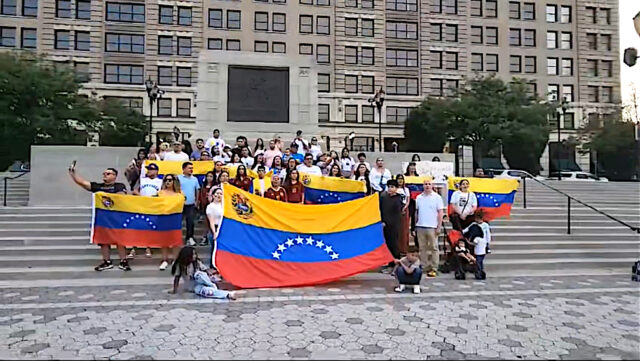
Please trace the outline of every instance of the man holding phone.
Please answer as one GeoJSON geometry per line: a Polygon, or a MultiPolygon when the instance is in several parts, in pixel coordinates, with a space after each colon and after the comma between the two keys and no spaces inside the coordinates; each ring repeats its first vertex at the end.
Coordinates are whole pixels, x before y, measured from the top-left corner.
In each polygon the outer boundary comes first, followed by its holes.
{"type": "MultiPolygon", "coordinates": [[[[98,192],[113,193],[126,194],[126,186],[122,183],[116,182],[118,171],[114,168],[107,168],[103,173],[103,183],[94,182],[90,182],[76,174],[76,161],[73,161],[68,171],[72,179],[76,184],[84,189],[93,193],[98,192]]],[[[110,244],[100,244],[103,261],[101,264],[95,267],[95,271],[101,271],[113,268],[113,264],[110,258],[110,244]]],[[[126,258],[126,250],[124,246],[117,245],[117,247],[120,260],[119,268],[125,271],[130,271],[131,269],[126,258]]]]}

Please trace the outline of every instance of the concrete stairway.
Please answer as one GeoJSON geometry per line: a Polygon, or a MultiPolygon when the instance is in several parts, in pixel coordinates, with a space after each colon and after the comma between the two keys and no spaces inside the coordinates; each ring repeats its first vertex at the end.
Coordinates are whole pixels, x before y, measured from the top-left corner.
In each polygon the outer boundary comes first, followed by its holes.
{"type": "MultiPolygon", "coordinates": [[[[525,275],[538,273],[561,274],[567,273],[588,274],[619,272],[628,273],[632,262],[640,258],[640,235],[583,206],[573,203],[571,210],[571,235],[566,233],[567,213],[567,199],[530,180],[527,183],[527,209],[523,208],[523,188],[518,193],[510,219],[502,219],[492,222],[493,236],[492,253],[486,260],[487,272],[494,275],[525,275]]],[[[134,271],[126,273],[115,269],[98,274],[92,269],[100,260],[99,248],[89,243],[91,213],[88,207],[0,207],[0,287],[14,286],[24,280],[50,280],[54,282],[93,282],[129,284],[139,282],[169,284],[169,271],[162,272],[157,269],[160,262],[159,251],[155,251],[152,259],[145,258],[142,249],[131,263],[134,271]]],[[[549,181],[550,185],[557,187],[594,206],[635,226],[640,225],[640,183],[576,183],[549,181]]],[[[209,254],[209,247],[199,247],[199,253],[206,259],[209,254]]],[[[197,226],[196,235],[204,235],[204,222],[197,226]]],[[[113,249],[113,260],[118,257],[113,249]]]]}
{"type": "MultiPolygon", "coordinates": [[[[6,198],[7,202],[7,206],[27,206],[29,199],[30,173],[26,173],[26,174],[17,178],[7,180],[7,194],[6,198]]],[[[21,174],[16,172],[4,172],[0,174],[0,207],[4,206],[4,178],[7,177],[12,178],[21,174]]]]}

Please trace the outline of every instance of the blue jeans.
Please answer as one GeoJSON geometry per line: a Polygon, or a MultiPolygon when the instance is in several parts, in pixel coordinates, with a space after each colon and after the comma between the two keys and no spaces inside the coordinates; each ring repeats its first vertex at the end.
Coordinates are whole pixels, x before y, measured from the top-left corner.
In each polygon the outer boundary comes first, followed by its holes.
{"type": "Polygon", "coordinates": [[[226,299],[229,293],[228,291],[220,290],[217,287],[211,280],[208,274],[201,271],[197,271],[194,275],[194,283],[195,281],[194,293],[200,296],[209,298],[213,298],[226,299]]]}
{"type": "Polygon", "coordinates": [[[477,270],[480,271],[484,271],[484,267],[483,263],[485,256],[486,255],[477,255],[475,256],[476,258],[477,270]]]}
{"type": "Polygon", "coordinates": [[[398,266],[395,274],[397,278],[399,284],[408,285],[419,285],[422,275],[422,269],[420,268],[415,269],[412,273],[409,274],[405,272],[404,268],[402,266],[398,266]]]}

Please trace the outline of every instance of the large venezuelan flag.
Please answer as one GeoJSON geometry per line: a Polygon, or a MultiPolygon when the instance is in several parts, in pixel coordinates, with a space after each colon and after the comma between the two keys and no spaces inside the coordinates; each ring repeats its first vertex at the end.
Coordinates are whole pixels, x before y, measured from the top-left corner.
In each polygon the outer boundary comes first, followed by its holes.
{"type": "Polygon", "coordinates": [[[182,245],[182,211],[185,197],[179,195],[166,197],[148,197],[97,192],[93,196],[93,211],[91,237],[92,244],[115,244],[128,247],[176,247],[182,245]]]}
{"type": "MultiPolygon", "coordinates": [[[[167,174],[173,174],[178,175],[183,173],[182,168],[183,161],[165,161],[145,160],[143,174],[146,172],[146,165],[153,163],[157,165],[159,169],[158,174],[160,179],[167,174]]],[[[201,184],[203,183],[206,172],[213,171],[215,163],[214,161],[190,161],[193,165],[194,168],[193,175],[197,177],[201,184]]],[[[225,165],[222,169],[228,171],[230,178],[235,178],[236,174],[237,166],[229,166],[225,165]]],[[[257,171],[247,169],[247,174],[254,179],[258,179],[257,171]]],[[[266,176],[268,179],[271,175],[272,171],[269,171],[266,176]]]]}
{"type": "Polygon", "coordinates": [[[377,195],[337,204],[319,205],[290,204],[256,196],[229,185],[224,185],[224,216],[217,241],[215,264],[224,278],[237,286],[246,288],[298,286],[326,283],[372,269],[391,261],[392,257],[384,241],[377,195]]]}
{"type": "Polygon", "coordinates": [[[366,190],[366,183],[355,180],[324,176],[301,173],[302,181],[305,187],[305,203],[314,204],[327,204],[338,203],[353,200],[364,197],[366,190]]]}
{"type": "MultiPolygon", "coordinates": [[[[483,210],[485,215],[485,221],[489,221],[501,217],[508,217],[510,214],[515,195],[519,185],[518,180],[512,179],[477,178],[451,177],[449,180],[449,195],[448,199],[451,199],[453,192],[457,190],[459,182],[464,179],[469,180],[469,190],[475,193],[478,200],[478,208],[483,210]]],[[[448,212],[451,213],[451,208],[448,212]]]]}

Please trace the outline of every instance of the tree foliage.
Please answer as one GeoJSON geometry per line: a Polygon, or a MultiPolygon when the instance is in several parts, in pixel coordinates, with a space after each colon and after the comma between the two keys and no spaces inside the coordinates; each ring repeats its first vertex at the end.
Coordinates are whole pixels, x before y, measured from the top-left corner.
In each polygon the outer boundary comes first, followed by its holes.
{"type": "MultiPolygon", "coordinates": [[[[90,131],[105,134],[109,140],[111,134],[119,134],[130,142],[132,129],[145,129],[144,116],[123,111],[120,105],[93,100],[79,93],[81,85],[71,67],[64,64],[57,64],[30,53],[17,53],[5,52],[0,55],[0,140],[5,146],[0,149],[0,169],[4,169],[15,160],[28,161],[31,144],[86,144],[86,133],[90,131]],[[102,115],[112,116],[106,119],[102,115]]],[[[136,145],[143,137],[139,136],[138,140],[127,145],[136,145]]]]}
{"type": "Polygon", "coordinates": [[[554,111],[554,104],[545,103],[527,93],[527,87],[523,81],[516,79],[508,84],[495,77],[470,79],[451,98],[438,98],[428,97],[410,116],[405,126],[405,135],[411,148],[415,150],[440,150],[447,139],[453,144],[470,145],[501,145],[510,168],[523,169],[535,174],[539,174],[540,168],[539,159],[548,141],[549,131],[547,116],[554,111]],[[422,143],[433,142],[433,147],[422,143]]]}
{"type": "Polygon", "coordinates": [[[638,171],[637,147],[634,135],[635,129],[634,123],[627,121],[623,121],[618,117],[604,118],[602,125],[596,122],[588,123],[581,129],[581,135],[588,140],[582,146],[583,152],[595,152],[599,169],[604,170],[604,174],[611,180],[630,180],[638,171]]]}

